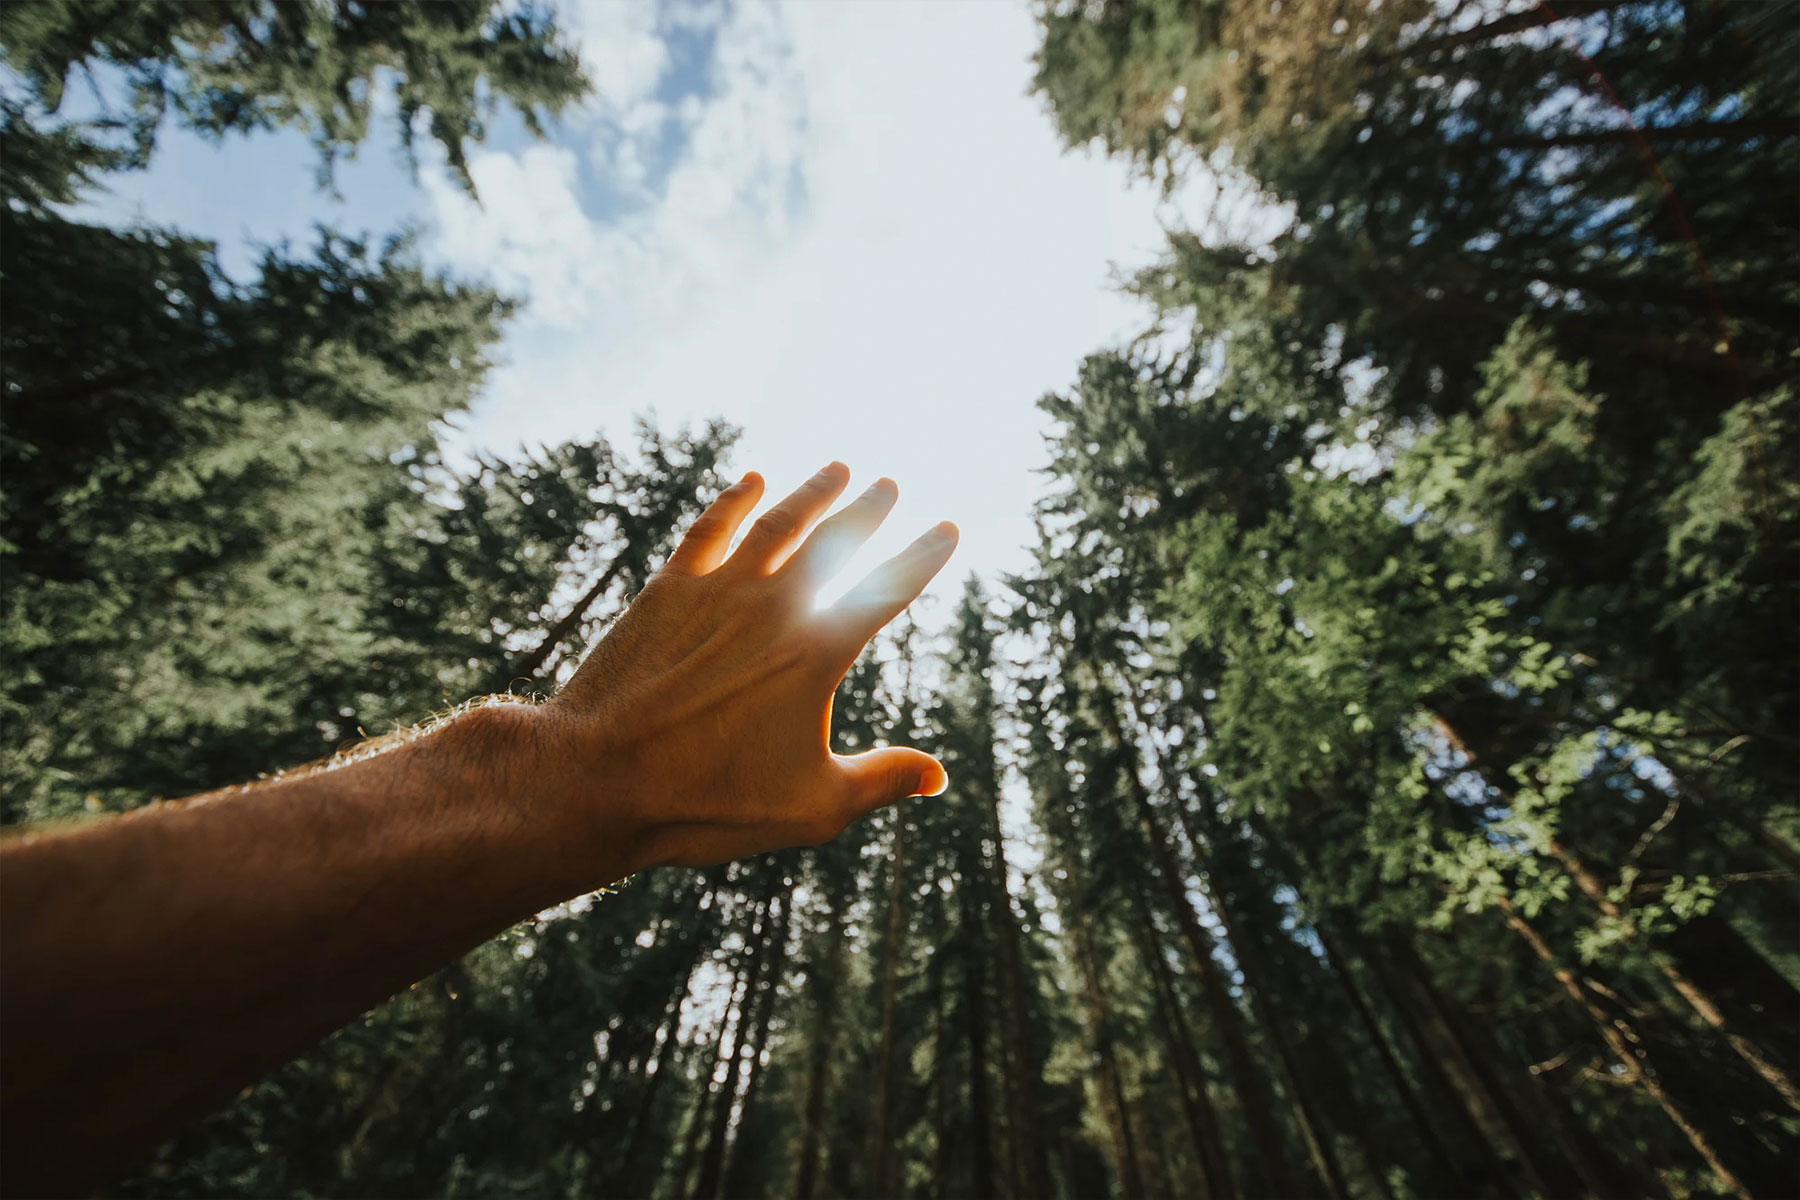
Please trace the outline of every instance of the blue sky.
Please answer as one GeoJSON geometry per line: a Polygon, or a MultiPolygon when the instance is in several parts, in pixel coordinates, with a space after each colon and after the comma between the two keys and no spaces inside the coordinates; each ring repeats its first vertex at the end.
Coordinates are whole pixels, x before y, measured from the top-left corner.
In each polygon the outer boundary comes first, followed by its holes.
{"type": "Polygon", "coordinates": [[[257,243],[309,240],[314,223],[381,235],[411,224],[427,262],[490,281],[528,301],[501,349],[502,364],[462,436],[493,451],[602,433],[627,438],[633,415],[652,411],[665,425],[720,415],[745,428],[733,466],[763,470],[776,496],[833,457],[851,464],[854,488],[882,473],[898,479],[903,497],[894,517],[844,580],[943,517],[964,528],[963,547],[935,591],[949,595],[961,573],[1023,567],[1043,454],[1036,398],[1071,381],[1082,355],[1138,331],[1144,315],[1111,288],[1111,269],[1145,263],[1161,243],[1159,219],[1179,219],[1151,188],[1093,153],[1064,153],[1038,100],[1027,94],[1035,30],[1027,6],[1007,0],[823,2],[570,0],[556,6],[597,86],[595,96],[535,143],[511,115],[470,156],[482,203],[475,206],[429,155],[415,173],[400,155],[390,124],[337,170],[335,198],[315,188],[317,157],[302,135],[275,132],[213,144],[182,133],[164,137],[150,171],[117,179],[94,206],[114,220],[142,220],[221,240],[229,269],[247,269],[257,243]]]}

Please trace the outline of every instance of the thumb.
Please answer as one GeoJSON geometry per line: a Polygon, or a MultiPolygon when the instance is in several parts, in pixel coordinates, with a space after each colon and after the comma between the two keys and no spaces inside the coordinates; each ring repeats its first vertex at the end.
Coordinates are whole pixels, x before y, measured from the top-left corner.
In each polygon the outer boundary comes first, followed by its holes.
{"type": "Polygon", "coordinates": [[[940,795],[948,786],[947,772],[937,760],[921,751],[904,747],[888,747],[838,759],[847,781],[848,798],[853,817],[859,817],[873,810],[916,795],[940,795]]]}

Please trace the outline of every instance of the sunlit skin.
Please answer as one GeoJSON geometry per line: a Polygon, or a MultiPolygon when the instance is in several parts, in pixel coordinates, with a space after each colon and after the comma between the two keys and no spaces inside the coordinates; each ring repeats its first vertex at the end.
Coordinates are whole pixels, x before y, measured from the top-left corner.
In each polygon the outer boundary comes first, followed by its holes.
{"type": "Polygon", "coordinates": [[[707,864],[829,838],[872,809],[946,787],[944,768],[924,752],[899,746],[842,757],[829,749],[830,698],[864,645],[922,591],[955,550],[956,528],[938,525],[823,611],[814,606],[819,588],[882,523],[898,494],[884,478],[820,524],[849,481],[848,469],[835,462],[756,520],[733,551],[732,540],[762,497],[763,481],[753,473],[720,495],[560,692],[543,704],[478,704],[438,726],[316,770],[62,829],[28,831],[0,845],[0,1193],[17,1196],[79,1191],[111,1179],[180,1125],[367,1008],[535,911],[654,866],[707,864]]]}

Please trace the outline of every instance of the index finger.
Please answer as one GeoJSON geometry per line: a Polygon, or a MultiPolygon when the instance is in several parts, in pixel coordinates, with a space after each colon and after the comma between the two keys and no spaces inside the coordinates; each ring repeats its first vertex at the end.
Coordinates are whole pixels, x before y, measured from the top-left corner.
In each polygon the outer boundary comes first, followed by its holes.
{"type": "Polygon", "coordinates": [[[705,574],[717,568],[724,558],[732,536],[761,496],[764,484],[761,476],[753,470],[720,494],[694,522],[669,559],[670,569],[693,574],[705,574]]]}
{"type": "Polygon", "coordinates": [[[850,652],[858,652],[879,630],[903,611],[948,561],[956,547],[960,533],[952,522],[942,521],[900,553],[878,567],[848,593],[821,614],[822,625],[847,642],[854,642],[850,652]]]}

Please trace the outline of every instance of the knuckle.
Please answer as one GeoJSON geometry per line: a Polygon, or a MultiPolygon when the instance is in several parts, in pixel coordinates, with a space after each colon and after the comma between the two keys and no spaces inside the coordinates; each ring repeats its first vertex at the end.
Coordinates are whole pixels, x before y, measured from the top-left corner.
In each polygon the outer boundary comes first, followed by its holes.
{"type": "Polygon", "coordinates": [[[896,764],[884,770],[882,781],[882,794],[889,799],[904,798],[911,791],[916,775],[908,766],[896,764]]]}
{"type": "Polygon", "coordinates": [[[782,586],[782,581],[773,575],[751,579],[739,588],[733,602],[741,606],[745,616],[758,623],[766,622],[772,614],[784,609],[788,589],[782,586]]]}
{"type": "Polygon", "coordinates": [[[777,507],[764,514],[757,522],[757,527],[764,535],[774,538],[789,538],[798,532],[800,524],[798,516],[792,512],[782,507],[777,507]]]}

